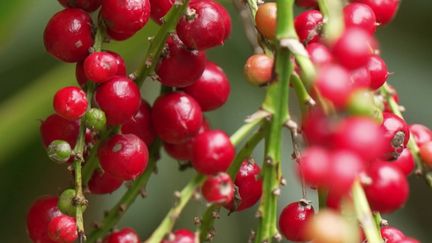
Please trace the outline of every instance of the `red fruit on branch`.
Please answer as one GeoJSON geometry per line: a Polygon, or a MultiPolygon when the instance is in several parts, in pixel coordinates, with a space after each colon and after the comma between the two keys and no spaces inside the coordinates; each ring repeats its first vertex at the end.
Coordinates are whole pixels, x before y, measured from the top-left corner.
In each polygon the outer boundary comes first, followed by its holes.
{"type": "Polygon", "coordinates": [[[380,228],[382,229],[380,230],[382,238],[386,241],[384,242],[394,243],[398,242],[406,237],[403,232],[402,232],[396,228],[395,228],[391,226],[385,226],[380,228]]]}
{"type": "Polygon", "coordinates": [[[365,89],[370,87],[371,83],[371,76],[367,68],[366,67],[362,67],[351,71],[350,74],[350,78],[352,82],[352,86],[356,89],[365,89]]]}
{"type": "Polygon", "coordinates": [[[49,222],[48,227],[48,234],[49,238],[55,242],[64,243],[73,243],[78,237],[77,226],[75,220],[75,218],[65,215],[61,215],[54,218],[49,222]]]}
{"type": "Polygon", "coordinates": [[[272,40],[275,38],[276,34],[276,28],[277,8],[276,3],[272,2],[268,2],[259,6],[255,16],[255,21],[256,27],[261,34],[267,39],[272,40]]]}
{"type": "Polygon", "coordinates": [[[389,75],[389,74],[386,63],[385,63],[383,59],[376,55],[372,55],[369,59],[367,66],[371,79],[370,89],[375,90],[379,89],[387,80],[389,75]]]}
{"type": "Polygon", "coordinates": [[[191,85],[184,88],[183,90],[197,101],[203,111],[209,111],[214,110],[224,105],[228,98],[231,90],[230,83],[227,76],[221,68],[215,64],[207,60],[204,71],[201,76],[196,82],[191,85]]]}
{"type": "Polygon", "coordinates": [[[58,197],[50,196],[43,196],[34,201],[30,209],[27,214],[27,231],[30,238],[33,242],[55,243],[49,238],[48,233],[48,225],[52,219],[58,216],[61,216],[62,214],[57,206],[58,201],[58,197]]]}
{"type": "Polygon", "coordinates": [[[65,7],[70,8],[79,8],[84,10],[88,12],[92,12],[99,8],[101,4],[102,0],[58,0],[60,4],[61,4],[65,7]]]}
{"type": "Polygon", "coordinates": [[[425,143],[420,147],[419,154],[423,162],[430,167],[432,167],[432,141],[430,142],[425,143]]]}
{"type": "Polygon", "coordinates": [[[247,79],[251,84],[256,85],[264,85],[272,81],[273,77],[273,71],[274,59],[264,54],[255,54],[248,58],[244,67],[244,73],[247,79]]]}
{"type": "Polygon", "coordinates": [[[84,115],[87,109],[88,103],[86,95],[84,91],[77,87],[70,86],[61,89],[57,91],[54,97],[53,102],[54,109],[58,115],[70,121],[78,120],[84,115]]]}
{"type": "Polygon", "coordinates": [[[151,10],[151,17],[156,23],[161,24],[162,24],[162,18],[166,15],[173,5],[175,1],[176,0],[150,0],[151,10]]]}
{"type": "Polygon", "coordinates": [[[45,47],[48,53],[64,62],[77,62],[82,60],[89,54],[89,48],[93,46],[94,41],[92,32],[93,24],[91,18],[85,11],[78,9],[65,9],[55,14],[49,21],[44,32],[44,41],[45,47]]]}
{"type": "Polygon", "coordinates": [[[329,179],[331,167],[330,155],[327,150],[321,147],[316,146],[314,147],[309,147],[305,149],[301,157],[298,162],[297,169],[297,173],[301,180],[305,182],[308,186],[317,187],[327,186],[329,183],[329,179]]]}
{"type": "Polygon", "coordinates": [[[400,2],[400,0],[354,0],[357,2],[363,3],[369,6],[374,12],[376,16],[378,23],[382,24],[386,24],[392,21],[398,9],[400,2]]]}
{"type": "Polygon", "coordinates": [[[224,205],[232,201],[234,197],[234,184],[231,179],[227,173],[222,172],[215,175],[208,176],[204,182],[201,188],[201,192],[203,196],[207,202],[212,203],[224,205]]]}
{"type": "Polygon", "coordinates": [[[334,128],[334,124],[331,119],[326,117],[322,110],[318,109],[313,109],[307,113],[304,118],[302,122],[302,132],[306,140],[309,145],[320,145],[327,146],[328,144],[327,142],[333,132],[334,128]]]}
{"type": "Polygon", "coordinates": [[[78,137],[79,129],[79,121],[75,120],[76,121],[70,121],[63,118],[55,114],[52,114],[41,123],[40,128],[40,132],[44,146],[47,147],[55,140],[63,140],[69,143],[72,148],[75,146],[78,137]]]}
{"type": "Polygon", "coordinates": [[[323,17],[320,11],[316,10],[309,10],[304,12],[303,12],[295,18],[294,22],[296,31],[298,35],[301,42],[306,44],[316,42],[319,40],[322,27],[323,23],[323,17]]]}
{"type": "Polygon", "coordinates": [[[174,92],[159,97],[155,102],[152,111],[152,122],[156,132],[163,141],[169,143],[177,144],[185,142],[197,134],[203,122],[203,117],[201,109],[198,103],[190,96],[181,92],[174,92]]]}
{"type": "Polygon", "coordinates": [[[362,29],[370,33],[370,34],[374,34],[376,29],[376,17],[374,12],[368,5],[360,3],[351,3],[346,6],[343,10],[345,23],[346,28],[357,27],[362,29]]]}
{"type": "Polygon", "coordinates": [[[409,126],[409,129],[411,133],[413,136],[414,140],[419,147],[428,142],[432,141],[432,131],[427,127],[421,124],[413,124],[409,126]]]}
{"type": "Polygon", "coordinates": [[[405,148],[396,160],[392,161],[388,161],[399,168],[405,175],[406,176],[410,175],[414,170],[415,168],[415,162],[412,154],[408,148],[405,148]]]}
{"type": "Polygon", "coordinates": [[[365,168],[365,163],[355,154],[349,151],[339,150],[341,151],[331,151],[329,161],[330,159],[330,164],[329,177],[331,181],[329,181],[327,186],[329,190],[335,195],[347,195],[351,189],[353,184],[355,180],[365,168]]]}
{"type": "Polygon", "coordinates": [[[147,146],[150,146],[156,137],[156,134],[153,127],[151,120],[151,108],[149,104],[145,100],[141,100],[141,104],[139,110],[135,115],[122,125],[121,129],[122,133],[127,134],[129,133],[137,136],[146,143],[147,146]]]}
{"type": "Polygon", "coordinates": [[[311,238],[307,236],[306,231],[306,227],[309,222],[314,214],[314,210],[312,205],[301,202],[294,202],[288,205],[283,209],[279,218],[279,228],[284,237],[288,240],[298,242],[302,242],[311,240],[311,238]]]}
{"type": "Polygon", "coordinates": [[[385,150],[383,157],[386,159],[397,159],[403,150],[406,146],[409,140],[410,136],[409,128],[405,121],[396,115],[388,112],[383,112],[383,121],[381,125],[384,132],[385,150]]]}
{"type": "Polygon", "coordinates": [[[95,100],[98,106],[105,112],[107,119],[107,123],[110,125],[115,125],[122,124],[126,122],[136,114],[140,107],[141,101],[140,92],[138,87],[133,81],[126,77],[119,76],[115,76],[108,81],[99,86],[95,91],[95,100]]]}
{"type": "Polygon", "coordinates": [[[98,151],[98,156],[100,164],[104,171],[112,176],[121,180],[131,180],[143,173],[147,166],[148,160],[148,150],[146,144],[139,138],[135,135],[131,134],[124,134],[120,135],[115,135],[101,145],[98,151]]]}
{"type": "Polygon", "coordinates": [[[141,242],[139,237],[135,230],[129,227],[126,227],[119,231],[116,231],[110,234],[104,238],[103,243],[137,243],[141,242]]]}
{"type": "Polygon", "coordinates": [[[92,175],[88,183],[88,187],[89,191],[93,194],[106,194],[111,193],[115,191],[123,184],[123,180],[122,180],[118,178],[114,177],[108,173],[106,173],[101,170],[95,170],[92,175]]]}
{"type": "Polygon", "coordinates": [[[88,56],[84,61],[83,66],[83,70],[87,79],[92,81],[96,83],[100,83],[105,82],[117,75],[125,75],[125,67],[124,60],[117,54],[109,52],[94,52],[88,56]]]}
{"type": "Polygon", "coordinates": [[[199,172],[203,174],[210,175],[215,174],[219,172],[223,172],[227,170],[234,158],[235,154],[235,149],[229,138],[226,133],[220,130],[211,130],[200,134],[196,136],[193,146],[193,151],[192,164],[195,169],[199,172]]]}
{"type": "Polygon", "coordinates": [[[312,43],[308,44],[306,48],[309,54],[311,60],[315,65],[319,67],[329,63],[333,62],[333,56],[329,49],[324,44],[317,42],[316,43],[312,43]]]}
{"type": "Polygon", "coordinates": [[[192,232],[188,230],[184,229],[181,229],[177,230],[171,234],[164,240],[160,243],[195,243],[195,234],[192,232]]]}

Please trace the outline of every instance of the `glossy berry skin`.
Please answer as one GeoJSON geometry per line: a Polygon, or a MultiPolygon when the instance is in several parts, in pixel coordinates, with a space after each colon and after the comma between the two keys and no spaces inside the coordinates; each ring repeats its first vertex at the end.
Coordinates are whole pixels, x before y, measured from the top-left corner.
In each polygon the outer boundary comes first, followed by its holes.
{"type": "Polygon", "coordinates": [[[98,151],[98,156],[101,166],[105,172],[121,180],[131,180],[143,173],[147,166],[148,160],[148,150],[146,145],[138,136],[131,134],[117,134],[102,144],[98,151]]]}
{"type": "Polygon", "coordinates": [[[419,243],[421,242],[413,238],[407,237],[403,239],[396,242],[397,243],[419,243]]]}
{"type": "Polygon", "coordinates": [[[371,77],[369,72],[367,68],[366,67],[362,67],[354,70],[351,70],[350,75],[351,83],[354,88],[359,89],[365,89],[370,87],[371,83],[371,77]]]}
{"type": "Polygon", "coordinates": [[[88,103],[87,99],[86,94],[82,89],[73,86],[69,86],[61,89],[57,91],[54,97],[53,101],[53,105],[54,109],[58,115],[68,120],[72,121],[80,119],[85,113],[87,109],[88,103]]]}
{"type": "Polygon", "coordinates": [[[269,57],[268,55],[262,54],[255,54],[248,58],[244,67],[244,73],[247,79],[251,84],[260,86],[268,83],[272,81],[273,75],[273,68],[274,62],[273,58],[269,57]]]}
{"type": "Polygon", "coordinates": [[[58,0],[60,4],[61,4],[65,7],[70,8],[79,8],[84,10],[88,12],[92,12],[99,8],[101,4],[102,0],[58,0]]]}
{"type": "Polygon", "coordinates": [[[374,34],[376,30],[376,17],[373,11],[368,5],[360,3],[351,3],[346,6],[343,10],[345,23],[346,28],[357,27],[362,29],[370,33],[370,34],[374,34]]]}
{"type": "Polygon", "coordinates": [[[138,235],[135,230],[129,227],[126,227],[119,231],[116,231],[112,233],[104,238],[103,243],[139,243],[140,241],[140,239],[138,235]]]}
{"type": "Polygon", "coordinates": [[[413,124],[409,126],[409,129],[417,145],[420,147],[424,144],[430,141],[432,141],[432,131],[427,127],[421,124],[413,124]]]}
{"type": "Polygon", "coordinates": [[[384,132],[385,147],[385,151],[384,158],[389,159],[396,159],[402,151],[406,146],[409,140],[410,136],[409,128],[405,121],[398,116],[392,113],[388,112],[383,112],[383,121],[381,125],[384,132]]]}
{"type": "Polygon", "coordinates": [[[171,234],[164,240],[160,243],[195,243],[195,234],[192,232],[188,230],[184,229],[181,229],[177,230],[171,234]]]}
{"type": "Polygon", "coordinates": [[[161,24],[162,24],[162,18],[166,15],[173,5],[175,1],[176,0],[150,0],[151,10],[151,17],[156,23],[161,24]]]}
{"type": "Polygon", "coordinates": [[[419,153],[422,160],[422,161],[430,167],[432,167],[432,142],[426,142],[428,143],[424,143],[420,148],[419,153]]]}
{"type": "Polygon", "coordinates": [[[350,95],[353,90],[352,86],[350,84],[350,77],[348,71],[343,67],[337,64],[329,64],[324,66],[319,70],[318,75],[315,81],[315,85],[322,96],[333,103],[337,108],[343,108],[346,104],[350,95]]]}
{"type": "Polygon", "coordinates": [[[394,243],[398,242],[401,240],[405,239],[406,237],[403,232],[391,226],[383,226],[385,227],[381,227],[381,231],[380,229],[381,235],[385,241],[385,242],[394,243]]]}
{"type": "Polygon", "coordinates": [[[314,8],[318,6],[317,4],[317,0],[296,0],[295,2],[298,6],[308,8],[314,8]]]}
{"type": "Polygon", "coordinates": [[[40,127],[40,131],[43,143],[46,148],[55,140],[63,140],[69,143],[72,148],[75,146],[79,131],[79,121],[70,121],[63,118],[56,114],[52,114],[41,123],[40,127]]]}
{"type": "Polygon", "coordinates": [[[259,6],[255,16],[255,19],[256,27],[261,34],[267,39],[272,40],[275,38],[276,32],[276,28],[277,8],[276,3],[272,2],[268,2],[259,6]]]}
{"type": "Polygon", "coordinates": [[[363,185],[367,198],[372,210],[381,212],[382,213],[390,213],[398,209],[404,205],[408,198],[409,194],[409,186],[405,176],[397,167],[391,164],[377,161],[373,163],[367,170],[367,174],[372,181],[371,184],[363,185]]]}
{"type": "Polygon", "coordinates": [[[327,145],[327,142],[331,135],[332,135],[334,123],[329,119],[325,116],[324,112],[319,109],[311,109],[305,116],[302,122],[302,132],[309,146],[310,145],[327,145]]]}
{"type": "Polygon", "coordinates": [[[88,187],[89,191],[93,194],[106,194],[111,193],[115,191],[123,184],[123,180],[114,177],[108,173],[106,173],[100,170],[95,170],[92,175],[88,183],[88,187]]]}
{"type": "Polygon", "coordinates": [[[389,162],[398,167],[404,174],[406,176],[410,175],[414,170],[415,166],[415,162],[412,154],[407,147],[401,153],[397,159],[389,162]]]}
{"type": "Polygon", "coordinates": [[[400,2],[400,0],[354,0],[357,2],[363,3],[369,6],[374,12],[376,16],[377,22],[384,25],[392,21],[398,9],[400,2]]]}
{"type": "Polygon", "coordinates": [[[367,65],[367,68],[370,74],[371,80],[370,88],[373,90],[377,90],[379,88],[387,81],[389,74],[386,64],[382,58],[376,55],[374,55],[370,57],[370,58],[367,65]]]}
{"type": "Polygon", "coordinates": [[[107,81],[116,75],[125,75],[122,71],[124,68],[124,62],[120,56],[116,56],[109,52],[94,52],[88,56],[85,60],[83,65],[85,76],[86,74],[87,79],[92,81],[96,83],[101,83],[107,81]]]}
{"type": "Polygon", "coordinates": [[[363,66],[367,64],[372,53],[372,44],[375,40],[370,34],[362,29],[358,28],[350,28],[345,30],[341,37],[337,40],[333,47],[333,53],[336,59],[345,67],[349,69],[355,69],[363,66]]]}
{"type": "Polygon", "coordinates": [[[108,35],[112,38],[116,40],[124,40],[128,38],[138,31],[146,24],[149,19],[150,15],[150,4],[149,0],[103,0],[101,9],[100,13],[102,18],[105,22],[108,30],[108,35]]]}
{"type": "Polygon", "coordinates": [[[201,77],[194,83],[188,87],[184,88],[185,93],[186,93],[193,97],[198,103],[203,111],[209,111],[214,110],[220,107],[225,104],[228,99],[231,90],[230,83],[227,76],[222,69],[214,63],[207,61],[204,72],[203,72],[201,77]]]}
{"type": "Polygon", "coordinates": [[[134,134],[146,143],[147,147],[153,142],[156,137],[156,134],[153,127],[151,120],[151,108],[149,104],[144,100],[142,100],[140,107],[137,113],[130,119],[122,125],[121,129],[122,133],[126,134],[129,133],[134,134]]]}
{"type": "Polygon", "coordinates": [[[297,164],[297,173],[300,178],[308,185],[312,187],[320,187],[325,186],[329,184],[329,178],[331,167],[330,155],[327,150],[321,147],[317,146],[312,146],[305,149],[302,155],[297,164]]]}
{"type": "Polygon", "coordinates": [[[350,117],[352,118],[347,118],[338,124],[338,125],[332,139],[332,147],[339,149],[344,149],[349,150],[355,153],[366,162],[374,161],[375,159],[383,154],[385,144],[383,138],[383,132],[379,125],[372,120],[368,118],[362,117],[350,117]],[[368,131],[367,133],[364,131],[368,131]]]}
{"type": "Polygon", "coordinates": [[[197,134],[203,122],[203,117],[201,109],[198,103],[190,96],[181,92],[173,92],[159,97],[155,102],[152,111],[152,122],[156,132],[158,135],[164,142],[176,144],[183,143],[197,134]]]}
{"type": "Polygon", "coordinates": [[[314,215],[314,211],[313,207],[302,202],[294,202],[289,204],[283,209],[279,218],[279,228],[284,237],[288,240],[298,242],[308,241],[311,240],[306,234],[305,229],[308,222],[314,215]]]}
{"type": "Polygon", "coordinates": [[[234,184],[231,179],[231,177],[226,173],[222,172],[215,175],[208,176],[204,182],[201,188],[201,192],[206,201],[210,203],[220,204],[224,205],[232,201],[234,197],[234,184]]]}
{"type": "Polygon", "coordinates": [[[234,183],[236,187],[239,198],[235,198],[229,203],[225,207],[231,211],[241,211],[249,208],[256,204],[261,197],[262,193],[262,178],[260,178],[261,168],[255,163],[245,160],[247,161],[243,161],[239,170],[236,175],[234,183]]]}
{"type": "Polygon", "coordinates": [[[206,57],[204,51],[190,50],[176,37],[168,38],[167,45],[167,54],[160,61],[157,67],[156,72],[161,83],[167,86],[174,87],[185,87],[193,84],[202,75],[206,65],[206,57]]]}
{"type": "Polygon", "coordinates": [[[92,21],[89,15],[85,11],[78,9],[64,9],[53,16],[49,21],[44,32],[44,44],[47,51],[53,56],[65,62],[77,62],[84,59],[88,54],[89,48],[93,46],[94,41],[92,31],[92,21]]]}
{"type": "Polygon", "coordinates": [[[54,243],[48,236],[48,225],[51,220],[56,217],[62,215],[60,211],[57,206],[58,201],[58,197],[50,196],[42,196],[35,201],[30,208],[27,214],[27,232],[30,238],[33,242],[54,243]]]}
{"type": "Polygon", "coordinates": [[[228,36],[231,29],[231,21],[228,12],[217,2],[205,0],[206,1],[194,1],[189,4],[190,9],[195,12],[191,20],[188,20],[186,16],[183,16],[178,23],[176,29],[179,37],[188,48],[202,50],[222,45],[228,36]]]}
{"type": "Polygon", "coordinates": [[[351,151],[338,150],[330,152],[330,168],[329,177],[331,180],[328,185],[328,189],[335,195],[345,195],[349,193],[355,180],[364,169],[365,165],[364,161],[351,151]]]}
{"type": "Polygon", "coordinates": [[[98,87],[95,92],[95,98],[96,102],[101,109],[105,112],[107,119],[107,123],[110,125],[115,125],[122,124],[126,122],[132,117],[136,114],[140,107],[141,101],[140,92],[138,87],[133,81],[126,77],[116,76],[111,79],[98,87]]]}
{"type": "Polygon", "coordinates": [[[330,51],[324,44],[316,42],[317,43],[312,43],[308,44],[306,48],[309,54],[311,61],[317,66],[323,66],[323,65],[331,63],[333,60],[333,56],[330,51]]]}
{"type": "Polygon", "coordinates": [[[223,172],[227,170],[235,156],[235,149],[229,138],[226,133],[220,130],[211,130],[200,134],[196,137],[193,146],[193,153],[192,164],[195,169],[199,172],[203,174],[210,175],[215,174],[219,172],[223,172]]]}
{"type": "Polygon", "coordinates": [[[308,43],[315,42],[319,40],[320,34],[319,32],[321,27],[323,23],[323,17],[320,11],[316,10],[309,10],[303,12],[295,18],[295,22],[294,23],[296,31],[299,37],[299,40],[303,43],[308,43]]]}
{"type": "Polygon", "coordinates": [[[76,223],[74,218],[66,215],[62,215],[54,218],[49,222],[47,232],[48,230],[48,235],[50,239],[56,242],[61,243],[73,243],[78,238],[77,227],[76,223]]]}

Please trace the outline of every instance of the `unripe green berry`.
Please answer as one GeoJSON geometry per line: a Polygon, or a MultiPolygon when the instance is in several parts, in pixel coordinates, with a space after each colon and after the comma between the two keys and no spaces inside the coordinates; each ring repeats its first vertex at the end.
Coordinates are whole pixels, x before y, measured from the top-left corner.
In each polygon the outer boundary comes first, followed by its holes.
{"type": "MultiPolygon", "coordinates": [[[[76,194],[76,193],[75,189],[65,189],[67,190],[63,191],[59,197],[58,203],[58,207],[61,212],[65,214],[70,216],[75,217],[76,211],[76,207],[74,202],[76,194]]],[[[86,208],[86,206],[83,206],[83,212],[86,208]]]]}
{"type": "Polygon", "coordinates": [[[67,162],[70,158],[72,153],[72,149],[70,145],[70,144],[65,141],[61,140],[53,140],[55,141],[51,142],[47,149],[47,152],[50,159],[55,162],[59,163],[63,163],[67,162]]]}
{"type": "Polygon", "coordinates": [[[85,121],[86,127],[96,131],[100,131],[104,129],[106,125],[106,117],[105,113],[101,110],[96,108],[91,108],[85,115],[85,121]]]}
{"type": "Polygon", "coordinates": [[[361,89],[356,91],[350,96],[348,104],[348,112],[352,115],[373,117],[374,115],[374,110],[376,110],[376,107],[373,94],[369,91],[364,89],[361,89]]]}

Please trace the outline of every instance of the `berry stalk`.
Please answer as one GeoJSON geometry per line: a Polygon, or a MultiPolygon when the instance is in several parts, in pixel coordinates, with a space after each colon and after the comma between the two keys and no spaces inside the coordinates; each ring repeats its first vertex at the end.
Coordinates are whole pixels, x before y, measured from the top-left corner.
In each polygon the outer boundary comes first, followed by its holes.
{"type": "Polygon", "coordinates": [[[342,33],[344,29],[343,13],[342,8],[342,1],[338,0],[318,0],[319,7],[324,17],[324,37],[328,42],[333,43],[342,33]]]}

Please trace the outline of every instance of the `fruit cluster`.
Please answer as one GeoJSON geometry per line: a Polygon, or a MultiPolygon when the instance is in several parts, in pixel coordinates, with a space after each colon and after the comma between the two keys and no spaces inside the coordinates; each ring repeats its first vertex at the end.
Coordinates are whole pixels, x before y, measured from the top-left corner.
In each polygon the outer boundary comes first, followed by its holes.
{"type": "Polygon", "coordinates": [[[129,190],[113,210],[109,211],[100,228],[90,234],[86,241],[95,242],[104,236],[104,242],[141,242],[134,229],[127,228],[109,233],[121,215],[135,199],[155,168],[161,146],[174,159],[181,161],[182,168],[191,167],[198,173],[177,196],[181,203],[177,203],[146,242],[196,242],[213,239],[213,222],[222,206],[231,212],[246,210],[260,201],[258,214],[260,225],[254,237],[256,242],[268,242],[279,235],[276,226],[277,197],[280,193],[279,185],[284,184],[280,169],[280,137],[282,126],[286,125],[292,132],[296,168],[302,185],[318,189],[321,198],[326,198],[318,214],[305,197],[284,207],[279,218],[279,230],[285,238],[292,241],[341,242],[355,242],[359,241],[397,243],[418,242],[380,220],[373,224],[371,209],[377,219],[381,218],[380,213],[390,213],[402,207],[409,197],[409,186],[406,178],[416,168],[426,173],[432,166],[432,132],[426,127],[418,124],[408,125],[401,117],[397,93],[387,82],[389,75],[385,62],[379,55],[379,45],[374,36],[377,27],[390,23],[399,7],[399,0],[354,0],[339,11],[340,3],[334,0],[335,6],[326,6],[327,1],[295,0],[298,6],[309,8],[296,17],[292,16],[293,0],[264,3],[258,7],[249,5],[263,53],[252,55],[243,67],[247,80],[255,85],[268,87],[267,96],[261,108],[230,138],[223,130],[212,129],[204,113],[220,108],[228,101],[231,83],[221,67],[206,58],[206,50],[222,45],[231,33],[231,19],[225,8],[215,0],[87,0],[58,0],[65,8],[51,18],[45,29],[44,41],[47,52],[59,60],[76,64],[76,78],[78,86],[65,87],[57,91],[53,100],[54,113],[42,121],[40,128],[42,140],[51,160],[68,165],[74,176],[74,186],[65,190],[58,196],[43,196],[33,203],[27,217],[27,229],[32,242],[85,242],[83,215],[88,203],[84,193],[107,194],[116,191],[126,180],[132,183],[129,190]],[[157,36],[153,38],[142,67],[128,76],[125,63],[120,54],[101,48],[109,40],[124,41],[142,29],[150,18],[161,26],[157,36]],[[171,232],[178,215],[198,188],[210,207],[197,222],[197,233],[184,229],[171,232]],[[141,97],[140,86],[146,77],[160,81],[161,93],[152,105],[141,97]],[[288,117],[288,86],[295,87],[302,113],[301,127],[288,117]],[[266,158],[261,168],[250,155],[262,138],[266,141],[266,158]],[[348,210],[359,212],[360,229],[349,224],[340,212],[348,210]],[[237,153],[235,147],[258,127],[256,132],[237,153]],[[91,13],[97,10],[97,24],[92,20],[91,13]],[[277,14],[287,17],[281,20],[277,14]]]}

